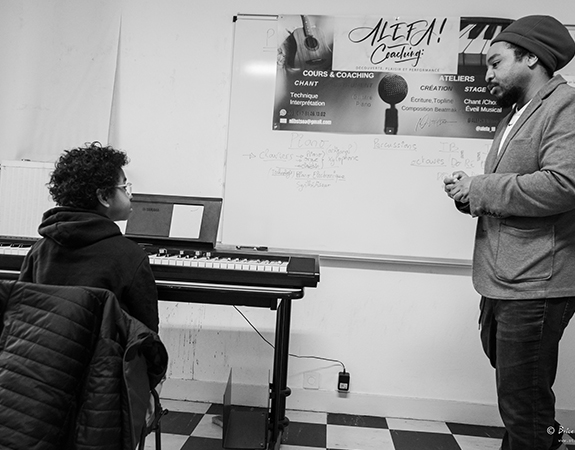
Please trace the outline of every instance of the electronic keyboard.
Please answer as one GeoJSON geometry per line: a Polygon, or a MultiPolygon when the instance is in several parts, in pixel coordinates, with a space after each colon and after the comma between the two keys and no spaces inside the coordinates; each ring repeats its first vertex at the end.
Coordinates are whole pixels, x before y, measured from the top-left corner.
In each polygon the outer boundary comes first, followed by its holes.
{"type": "MultiPolygon", "coordinates": [[[[150,263],[160,294],[159,299],[181,301],[186,290],[202,290],[233,294],[235,289],[237,294],[261,296],[265,294],[270,296],[297,298],[303,296],[303,287],[316,287],[319,281],[319,256],[289,254],[255,250],[232,249],[220,250],[215,248],[206,250],[205,246],[195,246],[176,240],[164,240],[160,243],[140,238],[132,238],[148,255],[150,263]]],[[[36,239],[30,238],[0,237],[0,279],[17,279],[25,256],[36,239]]]]}

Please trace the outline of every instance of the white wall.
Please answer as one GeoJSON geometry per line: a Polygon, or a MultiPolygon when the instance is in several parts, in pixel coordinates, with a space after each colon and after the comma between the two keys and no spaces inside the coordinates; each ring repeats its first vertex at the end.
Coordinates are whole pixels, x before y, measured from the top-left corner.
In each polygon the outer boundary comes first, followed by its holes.
{"type": "MultiPolygon", "coordinates": [[[[294,392],[287,402],[288,408],[297,408],[498,424],[493,372],[479,345],[477,321],[479,298],[471,286],[470,269],[399,265],[386,263],[358,263],[323,260],[319,288],[307,290],[304,298],[293,303],[291,353],[341,359],[351,374],[351,393],[342,396],[336,392],[336,377],[342,366],[324,361],[291,358],[288,384],[294,392]],[[303,390],[303,374],[309,370],[320,373],[319,390],[303,390]]],[[[215,2],[180,0],[121,0],[122,27],[109,142],[127,151],[133,160],[126,170],[137,191],[169,194],[182,192],[198,196],[221,196],[224,177],[234,28],[232,18],[235,14],[273,14],[378,15],[390,13],[400,15],[448,13],[455,15],[511,17],[539,13],[553,14],[566,23],[575,23],[575,13],[569,0],[542,3],[534,0],[522,1],[520,11],[509,3],[492,0],[478,2],[406,0],[392,5],[373,0],[333,1],[222,0],[215,2]],[[171,178],[171,166],[187,167],[188,177],[171,178]]],[[[170,378],[164,386],[163,396],[220,402],[230,367],[234,369],[234,379],[242,385],[241,402],[262,403],[261,388],[266,383],[273,353],[232,307],[161,303],[161,333],[171,355],[170,378]]],[[[565,426],[575,427],[575,399],[570,378],[575,368],[575,325],[564,338],[556,391],[565,426]]],[[[241,308],[268,339],[273,335],[275,316],[273,311],[241,308]]],[[[0,3],[0,16],[7,11],[15,2],[0,3]]],[[[4,157],[25,157],[3,148],[4,157]]],[[[51,0],[59,4],[76,0],[51,0]]]]}

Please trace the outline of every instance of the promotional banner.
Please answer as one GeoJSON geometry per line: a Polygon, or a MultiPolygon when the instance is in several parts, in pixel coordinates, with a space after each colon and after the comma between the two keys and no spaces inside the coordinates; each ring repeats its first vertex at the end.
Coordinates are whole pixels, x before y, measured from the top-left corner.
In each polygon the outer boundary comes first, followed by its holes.
{"type": "Polygon", "coordinates": [[[491,18],[411,17],[344,17],[291,15],[278,17],[279,42],[273,125],[273,130],[311,131],[354,134],[378,134],[475,138],[491,139],[498,123],[508,111],[496,105],[485,86],[485,57],[491,41],[512,20],[491,18]]]}

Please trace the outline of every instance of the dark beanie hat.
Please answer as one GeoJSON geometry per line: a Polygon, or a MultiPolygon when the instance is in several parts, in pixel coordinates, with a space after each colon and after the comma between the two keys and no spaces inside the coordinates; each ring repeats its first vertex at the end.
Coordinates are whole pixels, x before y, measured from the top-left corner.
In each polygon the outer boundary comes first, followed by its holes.
{"type": "Polygon", "coordinates": [[[524,48],[538,57],[542,64],[554,72],[568,64],[575,54],[575,43],[566,27],[556,19],[550,16],[538,15],[533,15],[518,19],[512,23],[494,38],[491,42],[505,41],[519,46],[524,48]]]}

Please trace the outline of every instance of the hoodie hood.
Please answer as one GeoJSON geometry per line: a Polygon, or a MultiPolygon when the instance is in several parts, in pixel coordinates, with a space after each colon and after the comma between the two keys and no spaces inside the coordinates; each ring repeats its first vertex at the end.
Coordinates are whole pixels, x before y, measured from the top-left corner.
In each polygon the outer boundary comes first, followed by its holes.
{"type": "Polygon", "coordinates": [[[87,246],[97,242],[114,236],[121,235],[119,227],[111,220],[105,216],[94,211],[74,209],[67,207],[56,207],[45,212],[41,223],[38,230],[39,234],[43,237],[51,239],[61,246],[74,248],[87,246]]]}

